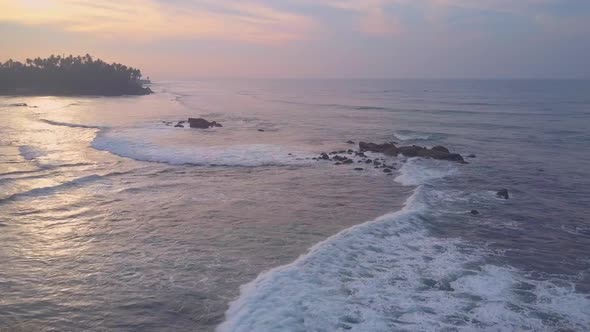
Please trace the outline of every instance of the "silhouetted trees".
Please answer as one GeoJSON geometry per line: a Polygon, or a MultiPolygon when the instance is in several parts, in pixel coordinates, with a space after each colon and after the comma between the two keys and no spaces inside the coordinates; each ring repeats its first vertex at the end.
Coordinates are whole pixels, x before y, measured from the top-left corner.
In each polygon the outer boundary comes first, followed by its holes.
{"type": "Polygon", "coordinates": [[[44,94],[49,95],[143,95],[153,92],[148,88],[144,88],[139,81],[142,75],[140,70],[117,63],[109,64],[99,59],[95,59],[88,55],[75,57],[71,55],[66,57],[52,55],[47,58],[26,59],[25,64],[11,59],[3,63],[0,62],[0,95],[44,94]]]}

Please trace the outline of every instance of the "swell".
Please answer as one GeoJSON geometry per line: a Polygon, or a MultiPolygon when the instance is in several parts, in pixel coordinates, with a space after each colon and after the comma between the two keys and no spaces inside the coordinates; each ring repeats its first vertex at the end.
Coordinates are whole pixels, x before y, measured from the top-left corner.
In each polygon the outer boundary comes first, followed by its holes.
{"type": "Polygon", "coordinates": [[[46,123],[51,125],[58,126],[74,128],[98,129],[103,129],[106,127],[87,125],[79,124],[63,122],[56,121],[45,119],[39,119],[40,122],[46,123]]]}
{"type": "Polygon", "coordinates": [[[90,184],[100,181],[108,177],[126,174],[130,172],[113,172],[102,175],[94,174],[73,179],[57,185],[37,188],[31,189],[26,191],[13,194],[0,199],[0,205],[2,205],[14,201],[27,198],[48,196],[64,190],[69,190],[83,187],[90,184]]]}

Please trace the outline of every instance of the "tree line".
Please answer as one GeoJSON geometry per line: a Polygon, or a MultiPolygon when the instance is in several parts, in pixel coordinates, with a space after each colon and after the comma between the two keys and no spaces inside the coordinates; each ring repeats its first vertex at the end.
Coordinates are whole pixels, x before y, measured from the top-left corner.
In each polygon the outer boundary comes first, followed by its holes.
{"type": "Polygon", "coordinates": [[[75,56],[70,55],[66,57],[52,55],[47,58],[26,59],[25,64],[11,59],[3,63],[0,62],[0,94],[5,95],[40,94],[57,95],[140,95],[152,93],[150,89],[143,87],[140,81],[142,75],[140,70],[117,63],[108,64],[100,59],[95,59],[90,55],[86,54],[85,56],[75,56]]]}

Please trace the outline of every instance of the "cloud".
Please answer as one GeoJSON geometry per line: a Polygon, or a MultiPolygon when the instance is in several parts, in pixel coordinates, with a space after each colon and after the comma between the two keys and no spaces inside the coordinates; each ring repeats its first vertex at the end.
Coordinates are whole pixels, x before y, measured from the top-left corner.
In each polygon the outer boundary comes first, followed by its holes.
{"type": "Polygon", "coordinates": [[[153,0],[128,0],[124,1],[104,0],[99,2],[91,0],[24,0],[20,1],[0,0],[0,22],[19,24],[30,26],[54,26],[69,32],[85,34],[98,38],[117,39],[126,39],[130,41],[146,41],[171,38],[186,39],[215,39],[268,44],[281,43],[308,38],[314,23],[308,17],[284,11],[259,3],[234,2],[225,0],[215,1],[201,1],[197,3],[185,2],[170,2],[164,3],[153,0]]]}
{"type": "Polygon", "coordinates": [[[376,36],[387,36],[394,35],[400,32],[401,27],[396,16],[392,12],[388,12],[385,7],[390,4],[394,4],[400,2],[406,2],[402,0],[325,0],[316,2],[316,4],[322,4],[330,7],[355,13],[359,17],[357,22],[358,30],[366,34],[376,36]]]}

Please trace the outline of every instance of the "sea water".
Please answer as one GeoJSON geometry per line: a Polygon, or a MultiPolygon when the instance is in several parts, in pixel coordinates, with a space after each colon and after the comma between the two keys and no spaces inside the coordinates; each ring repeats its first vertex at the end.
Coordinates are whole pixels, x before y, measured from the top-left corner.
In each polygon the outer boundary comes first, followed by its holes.
{"type": "Polygon", "coordinates": [[[551,331],[563,330],[586,331],[590,326],[590,221],[587,214],[590,201],[590,81],[523,80],[491,81],[459,80],[211,80],[154,84],[155,95],[140,97],[97,98],[85,97],[0,97],[0,300],[0,330],[82,331],[89,330],[132,331],[551,331]],[[469,164],[399,157],[387,159],[396,168],[392,177],[367,164],[341,165],[311,159],[320,153],[352,148],[348,140],[446,147],[465,156],[469,164]],[[202,117],[222,123],[224,127],[201,130],[168,126],[189,117],[202,117]],[[494,194],[500,189],[508,188],[511,199],[503,200],[494,194]]]}

